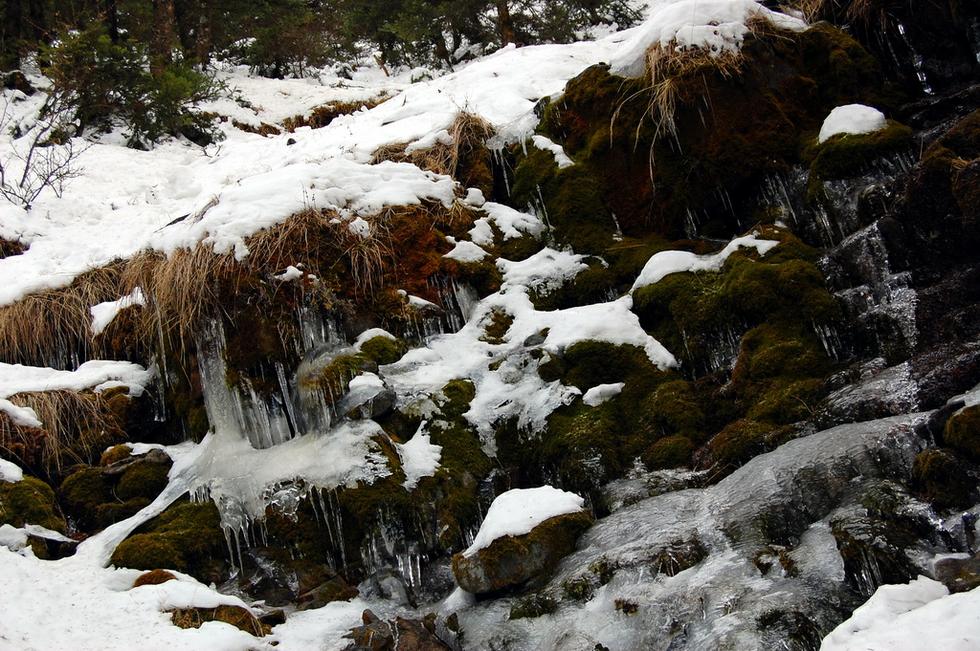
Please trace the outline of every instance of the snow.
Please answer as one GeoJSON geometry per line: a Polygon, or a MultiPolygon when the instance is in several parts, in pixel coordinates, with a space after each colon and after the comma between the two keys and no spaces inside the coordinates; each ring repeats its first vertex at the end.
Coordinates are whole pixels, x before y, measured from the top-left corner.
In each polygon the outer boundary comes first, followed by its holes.
{"type": "Polygon", "coordinates": [[[934,580],[921,576],[906,585],[882,585],[867,602],[855,610],[851,617],[831,632],[823,641],[820,651],[918,651],[922,649],[942,649],[946,651],[971,651],[980,647],[980,589],[949,595],[945,586],[934,580]]]}
{"type": "Polygon", "coordinates": [[[423,421],[414,435],[409,441],[403,444],[396,443],[395,446],[400,456],[403,470],[406,476],[403,486],[410,490],[414,489],[420,479],[424,477],[433,476],[438,468],[441,457],[442,447],[431,443],[429,435],[424,433],[427,423],[423,421]]]}
{"type": "Polygon", "coordinates": [[[16,464],[10,461],[0,458],[0,482],[6,482],[11,483],[21,481],[23,478],[23,470],[16,464]]]}
{"type": "Polygon", "coordinates": [[[105,329],[116,317],[122,310],[134,306],[142,306],[146,304],[145,298],[141,288],[135,288],[132,293],[115,301],[101,303],[91,307],[90,310],[92,320],[90,328],[93,335],[100,335],[105,329]]]}
{"type": "Polygon", "coordinates": [[[665,277],[675,273],[707,271],[714,272],[720,271],[726,260],[736,251],[741,248],[753,248],[761,257],[780,243],[777,241],[757,239],[756,234],[735,238],[718,253],[707,255],[698,255],[688,252],[675,250],[658,252],[649,259],[632,286],[633,291],[640,288],[657,283],[665,277]]]}
{"type": "Polygon", "coordinates": [[[565,152],[563,147],[544,136],[538,135],[534,135],[531,139],[533,145],[540,150],[547,151],[553,154],[556,163],[560,169],[564,169],[573,166],[574,162],[565,152]]]}
{"type": "Polygon", "coordinates": [[[625,383],[615,383],[598,385],[587,390],[583,397],[583,403],[594,408],[620,394],[625,386],[625,383]]]}
{"type": "Polygon", "coordinates": [[[451,237],[446,238],[452,244],[454,244],[454,248],[442,257],[464,263],[471,263],[478,262],[486,258],[489,254],[479,246],[471,241],[463,240],[458,241],[451,237]]]}
{"type": "Polygon", "coordinates": [[[506,536],[519,536],[531,532],[536,526],[553,517],[579,512],[584,509],[584,499],[576,494],[557,489],[547,484],[538,488],[509,490],[496,497],[488,510],[485,518],[472,544],[463,552],[463,556],[470,556],[487,547],[496,539],[506,536]]]}
{"type": "Polygon", "coordinates": [[[304,276],[304,272],[296,266],[290,264],[283,273],[274,276],[275,279],[281,282],[290,282],[301,278],[304,276]]]}
{"type": "Polygon", "coordinates": [[[518,287],[522,286],[533,292],[548,292],[559,288],[589,267],[583,261],[586,257],[567,251],[559,251],[546,247],[522,261],[516,262],[500,259],[497,264],[507,285],[518,287]]]}
{"type": "Polygon", "coordinates": [[[32,409],[14,404],[8,398],[20,393],[67,390],[80,391],[91,389],[97,392],[114,387],[126,386],[131,396],[140,396],[156,374],[152,369],[148,370],[137,364],[120,361],[93,360],[84,363],[74,371],[64,371],[41,367],[33,367],[14,364],[0,363],[0,410],[6,413],[16,424],[27,427],[41,427],[42,423],[32,409]]]}
{"type": "Polygon", "coordinates": [[[883,113],[875,108],[859,104],[851,104],[834,108],[823,123],[818,136],[818,143],[823,143],[834,136],[843,134],[854,135],[873,133],[886,127],[886,119],[883,113]]]}
{"type": "Polygon", "coordinates": [[[363,344],[378,337],[383,337],[390,340],[397,340],[397,337],[389,332],[381,328],[371,328],[358,335],[353,346],[356,350],[360,351],[363,344]]]}
{"type": "Polygon", "coordinates": [[[807,25],[803,20],[771,10],[755,0],[681,0],[672,2],[662,0],[653,4],[647,19],[612,61],[611,69],[615,73],[636,78],[646,73],[646,53],[653,45],[678,50],[698,49],[710,52],[712,56],[738,52],[750,31],[748,24],[752,19],[763,18],[778,28],[793,31],[803,31],[807,25]]]}

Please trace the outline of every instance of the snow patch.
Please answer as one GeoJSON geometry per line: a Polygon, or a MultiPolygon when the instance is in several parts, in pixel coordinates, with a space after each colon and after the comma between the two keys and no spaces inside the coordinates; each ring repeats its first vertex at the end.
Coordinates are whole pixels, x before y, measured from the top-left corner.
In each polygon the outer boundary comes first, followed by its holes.
{"type": "Polygon", "coordinates": [[[872,133],[884,129],[887,125],[885,115],[875,108],[859,104],[852,104],[834,108],[823,123],[818,138],[818,143],[823,143],[834,136],[843,134],[852,135],[858,135],[872,133]]]}
{"type": "Polygon", "coordinates": [[[555,143],[547,137],[539,135],[534,135],[531,139],[534,146],[543,151],[548,151],[552,154],[559,169],[564,169],[574,165],[574,161],[567,155],[562,146],[555,143]]]}
{"type": "Polygon", "coordinates": [[[400,456],[406,479],[402,486],[409,490],[414,489],[420,479],[424,477],[433,476],[440,465],[442,447],[431,443],[429,435],[424,433],[427,423],[423,421],[411,440],[403,444],[396,443],[395,446],[400,456]]]}
{"type": "Polygon", "coordinates": [[[625,383],[621,383],[602,384],[591,388],[583,395],[583,403],[594,408],[620,394],[625,386],[625,383]]]}
{"type": "Polygon", "coordinates": [[[717,253],[708,255],[699,255],[684,251],[664,251],[654,254],[648,261],[633,284],[631,291],[657,283],[665,277],[674,273],[708,271],[716,272],[720,270],[728,258],[739,248],[754,248],[761,257],[778,245],[778,241],[758,239],[754,234],[734,239],[723,249],[717,253]]]}
{"type": "Polygon", "coordinates": [[[90,311],[92,319],[91,324],[91,330],[93,336],[101,334],[105,329],[116,317],[122,310],[134,306],[144,306],[146,302],[142,289],[137,287],[132,293],[115,301],[104,302],[91,307],[90,311]]]}
{"type": "Polygon", "coordinates": [[[23,470],[16,464],[10,461],[4,459],[0,459],[0,482],[14,483],[23,480],[23,470]]]}
{"type": "Polygon", "coordinates": [[[560,490],[548,485],[536,488],[528,489],[514,489],[497,496],[488,510],[485,518],[472,544],[462,554],[468,557],[489,546],[494,540],[506,536],[520,536],[530,532],[541,523],[556,516],[575,513],[584,509],[584,499],[576,494],[560,490]]]}

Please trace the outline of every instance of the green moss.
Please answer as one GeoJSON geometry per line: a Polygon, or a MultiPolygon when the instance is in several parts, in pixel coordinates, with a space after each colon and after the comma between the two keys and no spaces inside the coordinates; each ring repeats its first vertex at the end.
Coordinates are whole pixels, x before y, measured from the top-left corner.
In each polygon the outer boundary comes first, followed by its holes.
{"type": "Polygon", "coordinates": [[[975,462],[980,462],[980,405],[968,407],[953,415],[947,422],[944,432],[944,438],[945,444],[975,462]]]}
{"type": "Polygon", "coordinates": [[[580,577],[564,581],[561,585],[562,592],[565,599],[573,601],[582,602],[590,600],[594,594],[595,587],[592,581],[585,577],[580,577]]]}
{"type": "Polygon", "coordinates": [[[34,524],[63,533],[67,531],[66,523],[58,511],[54,492],[49,485],[34,477],[25,476],[20,482],[0,482],[0,524],[8,524],[19,528],[27,524],[34,524]]]}
{"type": "Polygon", "coordinates": [[[216,608],[191,608],[173,610],[171,618],[174,625],[184,629],[199,628],[206,622],[221,622],[230,625],[254,636],[261,637],[265,634],[259,621],[247,610],[239,606],[223,605],[216,608]]]}
{"type": "Polygon", "coordinates": [[[689,438],[681,435],[672,435],[657,441],[646,450],[642,457],[645,465],[651,470],[676,468],[688,466],[695,447],[689,438]]]}
{"type": "Polygon", "coordinates": [[[909,151],[912,145],[912,130],[908,127],[893,121],[889,121],[884,129],[868,134],[843,134],[832,137],[822,143],[813,143],[803,155],[810,161],[810,173],[820,180],[826,180],[850,178],[863,172],[875,160],[909,151]]]}
{"type": "Polygon", "coordinates": [[[83,530],[88,531],[102,528],[105,524],[99,512],[100,505],[115,502],[112,480],[104,474],[101,468],[95,467],[84,467],[70,475],[62,482],[59,490],[66,510],[83,530]]]}
{"type": "Polygon", "coordinates": [[[384,336],[377,336],[365,342],[361,345],[361,353],[369,359],[380,365],[391,364],[398,361],[403,356],[407,349],[405,342],[399,339],[394,339],[384,336]]]}
{"type": "Polygon", "coordinates": [[[730,424],[709,441],[708,445],[715,462],[725,467],[738,467],[754,457],[771,449],[772,426],[759,422],[743,419],[730,424]]]}
{"type": "Polygon", "coordinates": [[[939,510],[952,509],[964,509],[973,504],[977,489],[976,478],[967,464],[947,450],[937,449],[927,449],[917,455],[913,467],[913,483],[918,491],[939,510]]]}
{"type": "Polygon", "coordinates": [[[698,438],[705,428],[706,422],[705,416],[701,405],[692,383],[682,380],[674,380],[658,386],[644,407],[654,420],[665,432],[674,433],[682,433],[690,437],[698,438]]]}
{"type": "Polygon", "coordinates": [[[112,447],[105,451],[101,456],[99,461],[99,465],[108,466],[131,457],[133,448],[128,444],[120,444],[112,447]]]}
{"type": "Polygon", "coordinates": [[[225,537],[222,531],[218,511],[212,502],[197,503],[180,502],[174,504],[162,513],[139,528],[116,548],[111,558],[111,563],[117,566],[143,570],[170,569],[187,573],[207,583],[221,581],[227,573],[226,557],[227,553],[225,537]]]}
{"type": "Polygon", "coordinates": [[[558,609],[558,604],[557,600],[547,594],[539,593],[533,593],[517,600],[512,604],[509,617],[512,620],[528,618],[536,618],[548,614],[554,613],[558,609]]]}
{"type": "Polygon", "coordinates": [[[322,392],[327,401],[337,400],[347,393],[351,381],[365,371],[377,371],[377,364],[364,353],[339,355],[331,359],[311,376],[304,377],[300,382],[306,390],[316,390],[322,392]]]}
{"type": "Polygon", "coordinates": [[[135,463],[122,474],[114,492],[118,498],[124,501],[136,498],[155,499],[168,484],[168,473],[172,464],[156,463],[143,460],[135,463]]]}

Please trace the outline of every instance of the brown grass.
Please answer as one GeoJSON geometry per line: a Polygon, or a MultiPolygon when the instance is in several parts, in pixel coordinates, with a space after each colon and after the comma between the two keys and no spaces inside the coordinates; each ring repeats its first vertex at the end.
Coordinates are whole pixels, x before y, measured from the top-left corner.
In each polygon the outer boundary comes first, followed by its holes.
{"type": "Polygon", "coordinates": [[[821,20],[838,21],[842,19],[864,28],[871,29],[889,30],[893,24],[893,18],[889,11],[888,3],[881,0],[797,0],[791,4],[800,10],[808,22],[815,22],[821,20]]]}
{"type": "Polygon", "coordinates": [[[285,130],[291,133],[302,127],[309,127],[313,129],[323,128],[340,116],[354,113],[363,109],[371,109],[389,99],[390,94],[384,93],[377,96],[363,100],[344,102],[333,102],[316,107],[307,115],[299,115],[287,118],[282,123],[285,130]]]}
{"type": "Polygon", "coordinates": [[[122,438],[122,427],[119,401],[129,401],[119,392],[92,393],[60,390],[56,391],[21,393],[8,398],[15,404],[33,409],[42,423],[42,429],[31,428],[15,425],[5,414],[0,414],[0,447],[30,467],[41,466],[51,473],[73,463],[87,462],[108,443],[122,438]]]}
{"type": "Polygon", "coordinates": [[[422,169],[456,178],[460,177],[460,163],[474,150],[486,148],[486,143],[495,133],[493,127],[480,116],[466,112],[460,112],[448,129],[451,144],[438,143],[428,148],[415,150],[409,153],[405,143],[388,145],[380,148],[374,153],[373,164],[384,161],[409,162],[422,169]]]}
{"type": "Polygon", "coordinates": [[[43,366],[58,362],[57,352],[70,356],[76,352],[84,355],[91,350],[91,318],[90,307],[102,302],[119,299],[119,277],[126,263],[116,262],[107,266],[84,273],[65,288],[48,290],[29,295],[17,302],[0,308],[0,348],[3,352],[5,361],[12,361],[43,366]]]}

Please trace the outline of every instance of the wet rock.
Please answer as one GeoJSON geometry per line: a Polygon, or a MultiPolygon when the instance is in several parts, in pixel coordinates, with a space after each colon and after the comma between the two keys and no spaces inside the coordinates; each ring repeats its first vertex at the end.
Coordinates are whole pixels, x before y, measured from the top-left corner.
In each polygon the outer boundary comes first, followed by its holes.
{"type": "Polygon", "coordinates": [[[576,540],[592,524],[593,518],[587,511],[555,516],[543,522],[527,534],[520,536],[504,536],[495,540],[488,546],[470,555],[456,554],[453,558],[453,572],[459,586],[469,592],[476,594],[490,594],[545,580],[560,560],[574,550],[576,540]]]}
{"type": "Polygon", "coordinates": [[[352,629],[348,635],[352,640],[345,651],[450,651],[452,647],[446,644],[437,637],[435,616],[430,616],[420,620],[411,620],[398,617],[391,621],[382,621],[369,610],[365,610],[362,616],[363,625],[352,629]]]}
{"type": "Polygon", "coordinates": [[[937,510],[953,509],[965,509],[975,503],[977,494],[977,475],[973,467],[948,450],[936,449],[928,449],[916,456],[913,472],[913,484],[920,492],[937,510]]]}
{"type": "Polygon", "coordinates": [[[936,562],[934,568],[935,578],[946,586],[951,593],[965,592],[980,587],[980,553],[968,558],[945,558],[936,562]]]}

